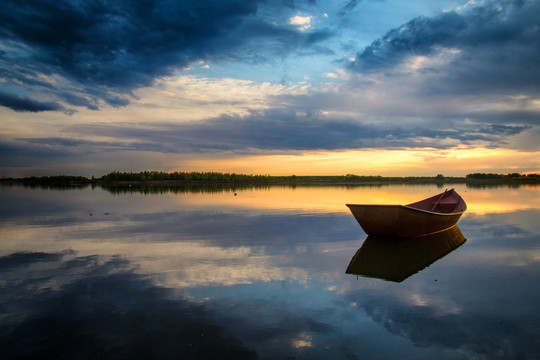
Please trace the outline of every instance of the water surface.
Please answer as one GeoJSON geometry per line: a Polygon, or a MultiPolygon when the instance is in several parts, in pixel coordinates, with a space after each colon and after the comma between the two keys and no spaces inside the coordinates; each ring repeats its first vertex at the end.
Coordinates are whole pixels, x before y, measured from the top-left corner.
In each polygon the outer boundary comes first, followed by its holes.
{"type": "MultiPolygon", "coordinates": [[[[217,191],[164,191],[150,192],[107,190],[91,187],[67,190],[10,186],[0,187],[0,343],[4,359],[29,358],[86,359],[90,358],[293,359],[534,359],[540,354],[540,189],[534,186],[473,188],[461,185],[455,187],[468,203],[468,210],[457,224],[466,241],[439,259],[398,282],[346,273],[348,265],[367,237],[344,203],[409,203],[445,190],[431,184],[357,187],[286,187],[252,188],[217,191]]],[[[399,250],[412,259],[416,249],[399,250]]]]}

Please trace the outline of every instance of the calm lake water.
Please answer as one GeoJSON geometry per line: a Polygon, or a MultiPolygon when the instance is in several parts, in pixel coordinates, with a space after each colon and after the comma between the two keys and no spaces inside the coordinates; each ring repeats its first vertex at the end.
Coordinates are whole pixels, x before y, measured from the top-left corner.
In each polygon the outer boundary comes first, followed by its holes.
{"type": "MultiPolygon", "coordinates": [[[[457,224],[466,241],[460,246],[441,252],[441,258],[415,274],[403,274],[402,282],[346,273],[347,267],[367,237],[344,203],[409,203],[445,190],[433,185],[391,185],[374,187],[279,187],[217,191],[114,192],[98,188],[61,190],[15,186],[0,186],[0,346],[3,359],[335,359],[539,359],[540,343],[540,186],[474,188],[461,185],[454,186],[467,202],[468,210],[457,224]]],[[[378,261],[379,272],[397,271],[395,260],[385,261],[380,249],[367,255],[378,261]]],[[[426,250],[412,245],[402,252],[413,261],[426,250]]]]}

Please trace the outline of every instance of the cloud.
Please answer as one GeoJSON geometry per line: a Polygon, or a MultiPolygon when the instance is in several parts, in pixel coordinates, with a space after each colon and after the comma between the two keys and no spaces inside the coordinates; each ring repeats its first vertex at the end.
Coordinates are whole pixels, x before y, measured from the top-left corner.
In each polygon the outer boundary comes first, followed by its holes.
{"type": "Polygon", "coordinates": [[[53,111],[65,111],[71,114],[71,111],[67,110],[60,104],[56,102],[42,102],[31,99],[27,97],[8,93],[9,92],[0,91],[0,105],[11,109],[18,112],[30,112],[53,111]]]}
{"type": "Polygon", "coordinates": [[[312,17],[310,16],[297,16],[299,15],[292,17],[288,20],[291,25],[296,25],[301,31],[305,31],[310,29],[311,27],[311,23],[312,17]]]}
{"type": "Polygon", "coordinates": [[[0,106],[5,106],[6,129],[0,143],[3,164],[15,167],[50,158],[76,161],[87,155],[112,164],[106,154],[124,152],[122,159],[147,156],[182,158],[186,154],[251,155],[363,149],[488,148],[536,149],[538,141],[540,74],[537,64],[540,57],[539,26],[540,3],[531,1],[473,1],[462,7],[432,15],[455,2],[439,2],[435,5],[421,5],[404,12],[378,2],[345,1],[331,5],[302,0],[264,1],[194,1],[173,2],[152,0],[142,3],[127,1],[25,1],[6,0],[0,4],[0,106]],[[71,114],[77,113],[68,120],[56,118],[55,110],[71,114]],[[372,25],[373,19],[384,15],[384,19],[372,25]],[[323,18],[323,12],[335,15],[323,18]],[[425,16],[412,18],[422,12],[425,16]]]}
{"type": "Polygon", "coordinates": [[[256,2],[243,2],[237,1],[213,2],[210,6],[193,1],[174,3],[151,1],[143,3],[134,3],[130,1],[108,2],[83,1],[77,3],[65,0],[44,3],[36,1],[21,3],[8,1],[3,3],[2,20],[2,37],[33,46],[34,51],[30,55],[37,61],[37,55],[45,58],[39,63],[52,71],[57,68],[72,79],[115,87],[126,87],[148,85],[155,76],[166,74],[169,66],[182,67],[195,59],[205,57],[205,51],[212,52],[216,41],[238,26],[244,17],[254,14],[257,8],[256,2]]]}
{"type": "Polygon", "coordinates": [[[354,10],[357,6],[360,1],[361,3],[361,0],[351,0],[339,10],[338,14],[340,17],[344,17],[345,16],[350,12],[354,10]]]}
{"type": "Polygon", "coordinates": [[[511,125],[486,122],[464,121],[447,118],[443,124],[434,122],[402,123],[337,116],[325,115],[321,112],[303,113],[290,109],[253,111],[245,115],[224,115],[202,121],[183,123],[155,122],[129,123],[101,123],[63,126],[62,136],[23,137],[12,140],[0,139],[0,153],[3,159],[3,166],[27,166],[44,160],[76,158],[116,152],[128,151],[170,154],[215,153],[258,154],[270,151],[274,153],[296,151],[324,151],[359,149],[420,149],[424,148],[445,149],[480,146],[491,148],[507,145],[510,137],[526,133],[532,126],[519,124],[511,125]]]}
{"type": "MultiPolygon", "coordinates": [[[[288,109],[252,111],[247,116],[233,115],[225,115],[204,121],[178,124],[162,123],[148,123],[132,126],[109,124],[75,125],[68,127],[64,131],[99,137],[111,137],[110,143],[117,143],[119,148],[134,150],[149,150],[161,152],[198,152],[268,150],[322,150],[381,148],[413,148],[432,147],[441,149],[454,147],[461,144],[470,145],[481,142],[490,146],[498,146],[505,142],[506,137],[526,131],[530,127],[525,125],[499,125],[447,120],[445,124],[427,127],[422,124],[382,124],[350,118],[327,116],[319,112],[301,113],[288,109]]],[[[21,139],[35,144],[50,145],[58,144],[61,140],[57,138],[39,138],[37,139],[21,139]]]]}
{"type": "Polygon", "coordinates": [[[23,266],[37,262],[44,262],[57,261],[61,260],[63,255],[58,253],[32,252],[16,252],[6,256],[0,257],[0,269],[5,270],[14,268],[22,265],[23,266]]]}
{"type": "MultiPolygon", "coordinates": [[[[269,5],[264,2],[232,0],[203,2],[192,0],[179,2],[159,1],[134,2],[126,0],[120,1],[27,1],[23,3],[12,0],[5,0],[0,6],[0,38],[3,42],[0,60],[3,69],[2,74],[8,85],[34,89],[46,87],[59,98],[73,105],[95,109],[101,106],[100,99],[113,106],[124,106],[129,102],[126,98],[114,96],[114,92],[130,95],[133,89],[152,84],[154,80],[182,69],[194,62],[202,60],[229,61],[267,61],[273,52],[284,55],[312,45],[327,38],[328,33],[324,31],[300,31],[258,15],[262,6],[285,7],[282,3],[269,5]],[[43,77],[62,79],[61,84],[42,81],[43,77]]],[[[50,103],[48,107],[35,106],[33,111],[52,110],[50,103]]]]}
{"type": "Polygon", "coordinates": [[[350,63],[349,68],[353,72],[367,74],[381,72],[396,76],[400,66],[415,57],[434,58],[445,52],[453,55],[440,66],[434,65],[421,68],[427,80],[423,85],[426,94],[434,93],[512,93],[516,91],[536,94],[540,93],[540,70],[537,64],[540,57],[540,19],[536,14],[540,13],[540,3],[536,1],[517,1],[489,1],[457,11],[449,11],[433,17],[418,17],[395,29],[391,30],[358,53],[354,61],[350,63]]]}

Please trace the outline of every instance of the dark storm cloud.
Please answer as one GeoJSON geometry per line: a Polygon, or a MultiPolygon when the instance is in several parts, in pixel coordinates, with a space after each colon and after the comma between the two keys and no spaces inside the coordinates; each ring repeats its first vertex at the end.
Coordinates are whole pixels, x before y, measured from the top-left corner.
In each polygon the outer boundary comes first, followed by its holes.
{"type": "Polygon", "coordinates": [[[348,13],[352,11],[356,8],[358,4],[361,0],[351,0],[339,10],[338,14],[341,18],[342,17],[348,14],[348,13]]]}
{"type": "Polygon", "coordinates": [[[255,13],[258,4],[254,1],[222,1],[209,4],[196,1],[168,2],[148,1],[76,1],[3,1],[0,21],[2,25],[0,34],[3,38],[29,45],[35,49],[32,55],[44,57],[41,63],[53,71],[56,67],[77,81],[88,81],[109,86],[131,87],[149,84],[154,77],[166,74],[168,66],[181,67],[187,65],[191,61],[205,56],[205,52],[219,51],[219,47],[229,47],[218,42],[228,32],[238,27],[245,17],[255,13]]]}
{"type": "Polygon", "coordinates": [[[61,259],[63,255],[61,254],[55,254],[40,252],[18,252],[6,256],[0,257],[0,269],[5,270],[17,267],[24,266],[38,262],[42,262],[57,261],[61,259]]]}
{"type": "Polygon", "coordinates": [[[540,2],[519,0],[511,1],[493,1],[458,12],[454,11],[445,12],[435,17],[422,17],[416,18],[398,28],[392,30],[357,54],[357,58],[349,67],[355,72],[384,72],[401,63],[411,56],[432,56],[442,49],[451,49],[460,52],[447,69],[432,69],[442,82],[426,85],[426,92],[458,91],[468,93],[479,93],[514,90],[540,92],[540,68],[537,63],[540,56],[540,2]]]}
{"type": "MultiPolygon", "coordinates": [[[[329,37],[327,32],[301,32],[285,23],[281,26],[257,15],[261,5],[259,1],[228,0],[222,1],[130,1],[71,1],[67,0],[49,1],[31,0],[22,2],[13,0],[5,0],[0,5],[0,38],[6,46],[0,55],[3,69],[2,74],[8,82],[32,88],[37,85],[55,89],[54,85],[37,79],[37,74],[59,75],[73,82],[85,92],[114,106],[127,105],[127,99],[108,95],[112,90],[126,94],[138,87],[152,84],[154,79],[167,75],[198,60],[240,60],[251,55],[252,59],[266,59],[265,53],[274,52],[285,54],[310,46],[329,37]],[[243,48],[249,43],[257,45],[250,52],[243,48]]],[[[97,102],[62,90],[58,97],[73,105],[85,106],[92,109],[97,107],[97,102]]],[[[295,5],[279,2],[270,4],[274,8],[295,5]]]]}
{"type": "MultiPolygon", "coordinates": [[[[502,110],[500,111],[487,111],[472,113],[462,113],[461,116],[465,118],[471,118],[481,122],[488,122],[504,124],[524,124],[535,125],[540,124],[540,112],[532,110],[510,110],[508,111],[502,110]]],[[[522,126],[527,126],[525,125],[519,125],[522,126]]]]}
{"type": "MultiPolygon", "coordinates": [[[[118,141],[94,141],[64,137],[36,138],[21,138],[10,140],[0,137],[0,166],[8,166],[19,167],[28,166],[45,159],[64,159],[71,156],[78,156],[117,150],[124,150],[130,147],[118,141]]],[[[143,150],[143,144],[138,144],[137,149],[143,150]]]]}
{"type": "MultiPolygon", "coordinates": [[[[0,138],[0,166],[14,166],[16,167],[34,164],[36,160],[40,160],[50,158],[64,157],[68,154],[65,148],[61,149],[42,146],[34,145],[23,140],[8,140],[0,138]]],[[[68,153],[73,156],[73,150],[68,153]]]]}
{"type": "MultiPolygon", "coordinates": [[[[465,144],[483,141],[495,146],[503,143],[506,136],[518,134],[528,129],[528,126],[518,125],[513,126],[469,123],[465,124],[447,122],[446,127],[407,126],[398,124],[382,126],[378,124],[371,124],[351,119],[333,119],[316,112],[305,114],[282,110],[268,110],[259,112],[253,112],[247,116],[223,116],[202,122],[178,124],[150,124],[134,127],[101,124],[72,126],[64,130],[70,132],[101,136],[108,136],[127,141],[125,145],[117,145],[127,150],[151,150],[161,152],[184,152],[274,150],[327,150],[390,147],[425,147],[446,148],[456,145],[440,142],[445,139],[465,144]]],[[[44,139],[27,140],[44,144],[58,143],[59,139],[44,139]]]]}
{"type": "Polygon", "coordinates": [[[69,147],[92,146],[99,146],[101,147],[114,146],[118,145],[116,143],[108,142],[102,142],[90,141],[79,139],[68,138],[56,137],[44,139],[40,138],[22,138],[18,139],[30,144],[34,144],[39,146],[62,147],[69,147]]]}
{"type": "Polygon", "coordinates": [[[377,71],[383,68],[393,66],[401,62],[406,56],[413,55],[428,55],[433,53],[435,45],[440,45],[449,44],[455,41],[455,36],[466,27],[466,21],[463,16],[453,12],[443,14],[436,18],[417,18],[402,26],[389,32],[381,39],[377,40],[360,52],[352,66],[356,71],[377,71]]]}
{"type": "Polygon", "coordinates": [[[2,91],[0,91],[0,105],[11,109],[18,112],[31,112],[54,111],[67,111],[64,107],[58,103],[54,102],[42,102],[30,99],[30,98],[23,96],[12,94],[2,91]]]}
{"type": "Polygon", "coordinates": [[[223,116],[201,122],[174,124],[168,123],[124,124],[100,124],[74,125],[63,128],[66,137],[21,138],[9,141],[0,139],[0,153],[4,166],[20,166],[31,163],[39,159],[60,158],[117,151],[148,151],[162,153],[200,153],[221,151],[243,153],[256,153],[262,150],[290,151],[380,148],[418,148],[431,147],[441,149],[451,148],[457,144],[472,145],[482,141],[485,146],[494,147],[504,145],[508,136],[519,134],[531,128],[527,125],[513,125],[467,122],[457,122],[447,119],[444,125],[427,126],[423,124],[415,125],[365,123],[355,119],[337,119],[329,118],[317,112],[302,114],[288,110],[269,110],[253,113],[247,116],[223,116]],[[94,141],[87,138],[94,136],[105,137],[109,140],[94,141]]]}

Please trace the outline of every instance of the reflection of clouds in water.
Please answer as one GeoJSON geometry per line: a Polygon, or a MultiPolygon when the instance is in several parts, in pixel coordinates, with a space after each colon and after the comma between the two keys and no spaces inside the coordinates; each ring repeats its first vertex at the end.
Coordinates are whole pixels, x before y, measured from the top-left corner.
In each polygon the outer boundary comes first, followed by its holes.
{"type": "MultiPolygon", "coordinates": [[[[402,303],[400,299],[394,298],[388,298],[388,293],[366,299],[365,294],[356,294],[352,297],[362,302],[359,308],[385,327],[391,333],[410,339],[416,346],[427,347],[441,347],[447,349],[458,349],[464,358],[483,356],[488,359],[531,358],[538,353],[537,337],[532,329],[540,319],[536,314],[523,313],[521,318],[513,318],[507,314],[504,304],[500,304],[499,317],[494,317],[487,314],[483,314],[466,305],[469,300],[466,293],[460,293],[463,297],[460,301],[465,309],[459,313],[438,313],[436,309],[429,306],[412,306],[402,303]]],[[[537,296],[534,301],[540,301],[537,296]]]]}
{"type": "Polygon", "coordinates": [[[5,359],[28,358],[159,358],[235,359],[278,358],[303,351],[314,334],[328,334],[332,327],[317,320],[316,316],[279,307],[268,313],[269,299],[245,303],[242,299],[214,299],[207,304],[191,302],[180,293],[156,286],[145,276],[136,274],[132,264],[118,257],[96,256],[77,257],[72,251],[61,254],[35,253],[19,253],[0,258],[3,268],[0,298],[2,321],[0,325],[0,345],[5,359]],[[50,264],[49,271],[34,271],[43,268],[44,263],[50,264]],[[40,286],[55,281],[57,287],[40,286]],[[260,326],[260,321],[270,322],[270,326],[260,326]],[[259,355],[253,349],[258,348],[259,355]]]}
{"type": "Polygon", "coordinates": [[[538,254],[533,250],[540,239],[538,235],[515,226],[508,226],[504,224],[515,223],[507,214],[498,214],[489,217],[470,218],[459,224],[468,241],[464,248],[451,254],[408,280],[407,287],[381,281],[379,286],[363,282],[354,282],[344,296],[357,306],[358,310],[384,326],[389,332],[409,339],[418,346],[440,347],[459,350],[465,356],[483,356],[490,359],[507,358],[534,358],[540,349],[537,341],[540,319],[540,294],[535,280],[540,278],[540,263],[533,258],[538,254]]]}
{"type": "Polygon", "coordinates": [[[415,293],[410,293],[408,294],[404,294],[404,303],[408,302],[410,307],[425,307],[429,308],[438,316],[442,316],[450,314],[458,314],[462,311],[460,305],[451,299],[445,298],[437,294],[415,293]]]}
{"type": "Polygon", "coordinates": [[[538,232],[538,220],[540,217],[540,210],[536,209],[530,209],[526,210],[520,210],[504,213],[471,214],[463,221],[468,227],[468,232],[477,232],[480,238],[492,237],[497,238],[506,243],[505,236],[511,236],[533,234],[538,232]]]}
{"type": "Polygon", "coordinates": [[[95,240],[110,239],[133,242],[157,242],[196,241],[223,246],[261,246],[285,244],[290,244],[292,238],[300,240],[309,239],[309,242],[320,242],[327,241],[329,236],[335,236],[336,232],[350,239],[354,239],[356,234],[351,234],[352,230],[357,230],[357,225],[349,215],[328,215],[294,214],[278,215],[256,214],[245,212],[237,214],[229,213],[224,213],[208,210],[209,211],[180,212],[162,212],[150,214],[136,214],[127,216],[112,223],[105,219],[99,224],[90,225],[73,229],[73,236],[95,240]]]}
{"type": "Polygon", "coordinates": [[[304,270],[293,268],[277,268],[265,263],[261,263],[256,259],[251,259],[248,264],[240,264],[220,266],[218,267],[212,264],[201,264],[201,265],[182,269],[177,272],[160,276],[158,282],[164,286],[173,287],[214,286],[231,286],[241,284],[249,284],[260,281],[266,282],[271,281],[283,281],[289,278],[300,279],[306,279],[307,275],[304,270]]]}
{"type": "Polygon", "coordinates": [[[466,217],[473,215],[507,214],[529,210],[534,210],[538,211],[540,202],[540,192],[534,187],[521,186],[516,188],[510,188],[505,186],[483,187],[476,187],[469,185],[459,193],[464,197],[469,209],[464,215],[466,217]]]}
{"type": "MultiPolygon", "coordinates": [[[[314,258],[329,257],[320,253],[328,239],[340,234],[342,238],[356,238],[357,225],[352,217],[340,215],[316,216],[301,214],[278,215],[230,214],[221,214],[210,212],[159,212],[147,214],[130,214],[112,219],[105,215],[86,216],[91,220],[66,221],[63,216],[31,217],[26,227],[7,227],[5,235],[10,245],[4,244],[4,251],[28,250],[35,249],[35,239],[42,239],[40,247],[54,251],[71,248],[81,255],[92,255],[96,253],[109,256],[120,254],[138,267],[137,273],[152,275],[154,279],[165,286],[175,287],[220,285],[229,286],[236,284],[263,281],[284,280],[290,278],[305,280],[310,272],[322,272],[314,258]],[[302,249],[300,255],[296,248],[302,249]]],[[[340,243],[335,242],[333,249],[340,243]]],[[[342,264],[338,263],[339,271],[342,264]]]]}
{"type": "Polygon", "coordinates": [[[460,227],[470,240],[467,245],[469,251],[462,257],[463,265],[470,263],[476,263],[478,267],[485,267],[489,268],[494,264],[508,268],[519,267],[536,266],[540,257],[540,250],[537,245],[540,240],[538,232],[538,220],[540,216],[540,210],[523,210],[510,213],[477,215],[467,217],[460,223],[460,227]]]}
{"type": "MultiPolygon", "coordinates": [[[[243,347],[240,341],[232,336],[212,312],[199,305],[191,304],[181,299],[170,300],[168,290],[155,287],[147,280],[129,270],[129,262],[116,258],[105,260],[95,257],[76,257],[56,264],[57,268],[47,274],[35,274],[26,278],[6,280],[2,282],[2,323],[0,327],[0,343],[4,359],[21,358],[131,358],[135,359],[152,358],[203,358],[256,359],[256,353],[243,347]],[[37,284],[49,282],[53,278],[63,283],[59,288],[36,292],[37,284]]],[[[24,262],[19,264],[11,263],[7,272],[16,272],[25,266],[39,266],[40,258],[31,253],[13,255],[24,262]]]]}
{"type": "MultiPolygon", "coordinates": [[[[475,214],[462,218],[459,225],[467,241],[465,245],[401,284],[351,276],[344,273],[348,263],[365,237],[352,215],[256,212],[222,209],[172,209],[169,196],[149,196],[150,210],[141,207],[124,212],[132,200],[130,195],[114,197],[120,207],[100,204],[101,196],[91,205],[59,205],[50,212],[37,209],[26,216],[22,210],[18,215],[2,214],[2,247],[0,257],[0,345],[8,351],[7,360],[20,354],[37,357],[50,351],[51,356],[77,358],[100,349],[105,357],[162,358],[192,355],[197,347],[198,357],[235,358],[282,358],[286,357],[331,359],[364,356],[368,358],[496,358],[533,358],[540,350],[533,336],[538,333],[540,296],[535,282],[539,279],[537,210],[475,214]],[[98,211],[89,217],[87,209],[107,208],[108,215],[98,211]]],[[[66,198],[80,193],[70,192],[58,197],[68,204],[66,198]]]]}

